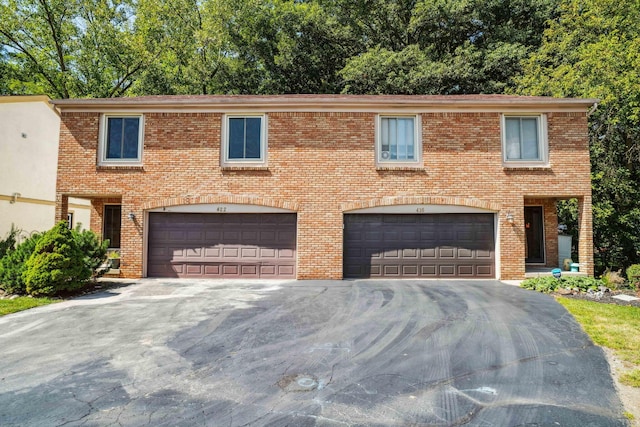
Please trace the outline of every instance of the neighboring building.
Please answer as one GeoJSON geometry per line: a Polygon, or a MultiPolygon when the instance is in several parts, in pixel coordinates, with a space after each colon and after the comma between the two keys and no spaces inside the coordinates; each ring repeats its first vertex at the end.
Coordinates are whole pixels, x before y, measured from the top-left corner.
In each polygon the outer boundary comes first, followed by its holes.
{"type": "MultiPolygon", "coordinates": [[[[28,234],[34,231],[44,231],[53,227],[55,218],[56,180],[60,118],[47,96],[0,96],[0,239],[4,238],[13,225],[28,234]]],[[[90,203],[86,200],[70,199],[68,213],[74,227],[78,223],[89,226],[90,203]]]]}
{"type": "Polygon", "coordinates": [[[582,272],[593,274],[591,185],[586,113],[596,100],[493,95],[429,96],[284,95],[280,96],[164,96],[111,99],[77,99],[53,101],[62,114],[57,193],[57,217],[66,218],[70,197],[88,198],[92,203],[91,227],[121,250],[121,275],[127,277],[283,277],[303,279],[339,279],[345,277],[466,277],[523,279],[526,265],[556,267],[558,258],[556,200],[576,198],[580,209],[579,260],[582,272]]]}

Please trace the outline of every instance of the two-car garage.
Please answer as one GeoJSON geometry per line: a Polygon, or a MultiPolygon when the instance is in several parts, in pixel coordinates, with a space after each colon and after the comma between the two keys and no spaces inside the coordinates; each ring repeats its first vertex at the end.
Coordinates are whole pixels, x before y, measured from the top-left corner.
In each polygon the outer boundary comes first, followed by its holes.
{"type": "Polygon", "coordinates": [[[149,216],[147,276],[152,277],[224,278],[296,278],[296,213],[174,213],[150,212],[149,216]]]}
{"type": "MultiPolygon", "coordinates": [[[[493,213],[377,214],[352,214],[344,214],[343,253],[343,277],[348,278],[388,277],[399,278],[491,278],[495,277],[495,238],[493,213]]],[[[228,278],[296,278],[297,218],[296,213],[215,213],[149,212],[148,224],[147,277],[228,278]]]]}
{"type": "Polygon", "coordinates": [[[443,214],[345,214],[344,227],[344,276],[353,278],[374,277],[416,278],[469,277],[495,278],[495,258],[494,215],[481,213],[447,213],[443,214]]]}

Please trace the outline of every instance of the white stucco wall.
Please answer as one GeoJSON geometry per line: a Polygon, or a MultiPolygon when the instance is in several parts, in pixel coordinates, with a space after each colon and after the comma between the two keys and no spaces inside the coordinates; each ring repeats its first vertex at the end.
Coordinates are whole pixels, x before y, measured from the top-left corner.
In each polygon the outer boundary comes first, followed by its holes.
{"type": "MultiPolygon", "coordinates": [[[[0,238],[5,237],[12,224],[28,233],[35,231],[43,231],[52,227],[55,219],[55,197],[60,118],[56,112],[52,109],[46,96],[19,96],[17,97],[0,97],[0,238]]],[[[74,222],[80,222],[88,228],[89,224],[89,202],[82,200],[74,200],[74,222]]]]}

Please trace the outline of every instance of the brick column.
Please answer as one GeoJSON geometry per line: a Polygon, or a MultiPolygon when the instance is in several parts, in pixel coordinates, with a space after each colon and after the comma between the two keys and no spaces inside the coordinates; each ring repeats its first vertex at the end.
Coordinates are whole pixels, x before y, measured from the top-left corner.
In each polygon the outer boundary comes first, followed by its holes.
{"type": "Polygon", "coordinates": [[[580,271],[586,273],[590,276],[594,276],[594,262],[593,239],[592,200],[591,195],[587,195],[578,199],[579,242],[578,247],[578,255],[580,267],[580,271]]]}
{"type": "Polygon", "coordinates": [[[61,221],[66,221],[67,219],[69,207],[68,196],[57,192],[56,197],[56,201],[55,222],[57,223],[61,221]]]}
{"type": "Polygon", "coordinates": [[[500,247],[500,279],[505,280],[519,280],[524,279],[525,273],[525,250],[526,240],[524,222],[524,200],[520,198],[519,202],[515,200],[504,203],[502,209],[498,214],[497,221],[497,227],[499,231],[500,247]],[[507,213],[513,214],[513,223],[507,222],[507,213]]]}

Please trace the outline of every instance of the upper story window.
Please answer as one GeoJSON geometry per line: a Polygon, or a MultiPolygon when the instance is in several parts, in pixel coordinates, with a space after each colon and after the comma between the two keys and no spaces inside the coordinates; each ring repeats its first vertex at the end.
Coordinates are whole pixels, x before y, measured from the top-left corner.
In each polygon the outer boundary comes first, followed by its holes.
{"type": "Polygon", "coordinates": [[[262,165],[266,164],[266,115],[229,115],[224,118],[224,123],[222,147],[222,165],[262,165]]]}
{"type": "Polygon", "coordinates": [[[502,115],[502,122],[503,159],[506,166],[539,166],[548,164],[547,151],[547,136],[546,129],[547,127],[545,115],[502,115]]]}
{"type": "Polygon", "coordinates": [[[422,145],[421,140],[419,117],[414,115],[408,116],[393,116],[379,115],[377,125],[376,161],[379,166],[418,166],[421,161],[421,149],[422,145]]]}
{"type": "Polygon", "coordinates": [[[142,160],[143,134],[143,119],[142,115],[104,115],[102,119],[100,153],[100,164],[112,165],[125,164],[139,164],[142,160]]]}

